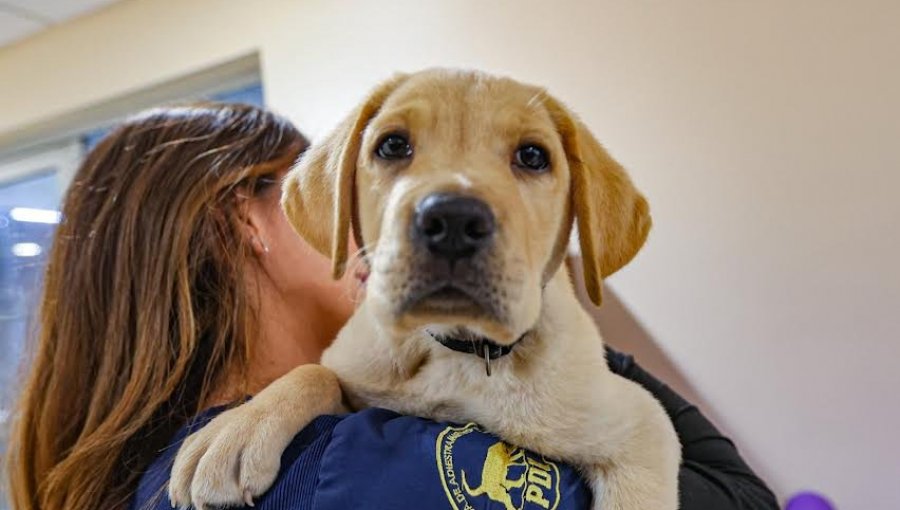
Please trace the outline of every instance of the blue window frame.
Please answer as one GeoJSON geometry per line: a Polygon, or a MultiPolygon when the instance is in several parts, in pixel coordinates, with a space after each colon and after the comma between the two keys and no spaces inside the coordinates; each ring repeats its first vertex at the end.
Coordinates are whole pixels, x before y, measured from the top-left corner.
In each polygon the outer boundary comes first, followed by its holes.
{"type": "MultiPolygon", "coordinates": [[[[195,99],[206,99],[229,103],[241,103],[259,106],[264,106],[263,86],[259,81],[254,83],[225,91],[216,93],[200,95],[195,99]]],[[[112,126],[106,126],[101,128],[95,129],[83,135],[81,140],[86,152],[94,147],[110,130],[112,126]]]]}

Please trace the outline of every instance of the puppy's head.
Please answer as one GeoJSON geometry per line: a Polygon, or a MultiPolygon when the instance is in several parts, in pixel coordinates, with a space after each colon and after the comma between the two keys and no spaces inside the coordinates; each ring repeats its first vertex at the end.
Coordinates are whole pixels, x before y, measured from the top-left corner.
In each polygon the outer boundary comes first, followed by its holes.
{"type": "Polygon", "coordinates": [[[335,277],[345,272],[350,234],[364,251],[371,270],[366,297],[380,321],[401,332],[425,327],[463,330],[508,344],[533,327],[540,315],[543,287],[563,261],[573,221],[577,217],[588,293],[598,306],[601,300],[601,280],[628,262],[643,244],[651,224],[647,204],[623,170],[569,111],[540,88],[475,72],[430,70],[396,77],[380,85],[322,143],[315,145],[286,178],[282,203],[292,224],[316,249],[332,257],[335,277]]]}

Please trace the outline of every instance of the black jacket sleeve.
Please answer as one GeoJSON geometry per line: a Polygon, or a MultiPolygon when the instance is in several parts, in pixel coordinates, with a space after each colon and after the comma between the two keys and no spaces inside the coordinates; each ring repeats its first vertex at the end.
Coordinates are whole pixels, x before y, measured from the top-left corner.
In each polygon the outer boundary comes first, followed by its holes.
{"type": "Polygon", "coordinates": [[[635,363],[632,357],[607,348],[607,360],[612,371],[639,384],[650,392],[660,401],[673,423],[681,443],[683,459],[679,477],[680,501],[680,510],[778,510],[778,505],[774,495],[762,480],[755,474],[741,457],[733,443],[718,431],[696,406],[688,402],[666,385],[652,376],[635,363]]]}

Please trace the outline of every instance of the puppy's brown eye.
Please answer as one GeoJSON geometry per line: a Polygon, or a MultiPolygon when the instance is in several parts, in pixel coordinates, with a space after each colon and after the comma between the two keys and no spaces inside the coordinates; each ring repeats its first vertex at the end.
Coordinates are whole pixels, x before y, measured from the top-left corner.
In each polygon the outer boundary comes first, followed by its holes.
{"type": "Polygon", "coordinates": [[[546,151],[542,147],[532,144],[526,144],[518,148],[514,155],[514,164],[518,167],[533,172],[544,172],[549,168],[550,164],[549,157],[546,151]]]}
{"type": "Polygon", "coordinates": [[[409,158],[412,154],[413,150],[411,145],[406,137],[400,134],[390,134],[381,139],[375,151],[378,157],[387,160],[396,160],[409,158]]]}

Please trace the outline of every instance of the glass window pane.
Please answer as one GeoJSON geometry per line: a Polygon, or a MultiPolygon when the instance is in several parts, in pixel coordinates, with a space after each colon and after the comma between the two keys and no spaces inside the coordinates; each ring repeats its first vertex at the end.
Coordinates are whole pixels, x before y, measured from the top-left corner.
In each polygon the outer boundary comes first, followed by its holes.
{"type": "Polygon", "coordinates": [[[59,193],[57,175],[50,169],[45,169],[25,179],[10,183],[0,183],[0,456],[5,450],[6,423],[15,392],[20,386],[19,375],[26,339],[32,330],[34,314],[39,296],[43,271],[52,240],[52,235],[59,218],[57,209],[59,193]]]}
{"type": "Polygon", "coordinates": [[[209,99],[229,103],[241,103],[253,105],[262,107],[264,104],[263,89],[261,83],[256,83],[237,89],[217,94],[213,94],[209,99]]]}

